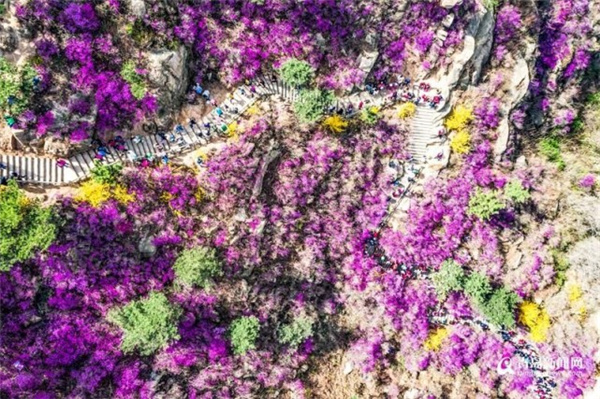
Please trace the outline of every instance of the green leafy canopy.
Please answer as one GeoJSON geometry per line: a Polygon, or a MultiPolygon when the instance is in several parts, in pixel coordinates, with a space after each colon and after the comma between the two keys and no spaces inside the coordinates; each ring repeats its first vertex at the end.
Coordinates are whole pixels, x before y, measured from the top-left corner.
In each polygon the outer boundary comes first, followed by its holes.
{"type": "Polygon", "coordinates": [[[18,187],[14,181],[9,181],[8,185],[0,187],[0,271],[8,271],[17,262],[22,262],[33,256],[36,250],[45,250],[53,241],[56,235],[56,227],[51,209],[42,207],[39,202],[28,199],[18,187]]]}
{"type": "Polygon", "coordinates": [[[121,71],[121,75],[126,82],[130,85],[131,92],[136,99],[140,99],[144,97],[147,91],[147,90],[144,78],[142,75],[136,72],[136,65],[133,61],[129,60],[123,64],[121,71]]]}
{"type": "Polygon", "coordinates": [[[294,104],[294,109],[300,121],[304,123],[310,123],[315,122],[322,118],[326,110],[333,102],[335,98],[332,92],[328,91],[324,91],[317,89],[311,90],[302,90],[297,101],[294,104]]]}
{"type": "Polygon", "coordinates": [[[290,59],[283,63],[280,69],[280,75],[282,80],[289,85],[296,87],[306,86],[311,82],[314,77],[315,73],[314,69],[307,62],[295,59],[290,59]]]}
{"type": "Polygon", "coordinates": [[[474,215],[483,220],[487,220],[506,207],[499,197],[497,191],[492,191],[484,192],[478,188],[473,196],[469,199],[468,214],[474,215]]]}
{"type": "Polygon", "coordinates": [[[313,320],[307,317],[303,316],[295,319],[292,323],[282,326],[279,330],[278,335],[280,343],[294,347],[296,347],[303,343],[308,337],[312,336],[313,332],[312,328],[313,326],[313,320]]]}
{"type": "Polygon", "coordinates": [[[217,258],[215,250],[207,247],[197,247],[192,249],[187,249],[182,252],[177,259],[173,267],[176,277],[176,281],[182,285],[195,286],[206,288],[210,285],[212,279],[223,275],[222,266],[217,258]]]}
{"type": "Polygon", "coordinates": [[[519,180],[512,180],[505,186],[504,191],[505,196],[517,204],[521,204],[526,202],[532,197],[528,190],[525,189],[522,184],[519,180]]]}
{"type": "Polygon", "coordinates": [[[143,355],[149,355],[167,346],[170,341],[179,339],[178,328],[178,320],[182,312],[179,308],[171,304],[166,296],[159,292],[152,292],[145,298],[133,301],[121,308],[113,309],[108,313],[108,320],[120,327],[123,332],[121,348],[126,354],[136,351],[143,355]]]}
{"type": "Polygon", "coordinates": [[[258,319],[254,316],[245,316],[235,319],[230,326],[230,337],[234,353],[237,355],[242,355],[251,349],[255,349],[255,342],[259,334],[260,324],[258,319]]]}
{"type": "Polygon", "coordinates": [[[441,300],[445,300],[448,294],[452,291],[459,291],[463,289],[465,280],[465,274],[461,265],[452,260],[445,260],[442,264],[439,270],[432,275],[432,281],[437,295],[441,300]]]}
{"type": "Polygon", "coordinates": [[[94,161],[94,168],[90,171],[92,179],[100,183],[107,184],[111,185],[117,183],[119,177],[123,168],[123,167],[120,163],[110,164],[103,164],[98,161],[94,161]]]}

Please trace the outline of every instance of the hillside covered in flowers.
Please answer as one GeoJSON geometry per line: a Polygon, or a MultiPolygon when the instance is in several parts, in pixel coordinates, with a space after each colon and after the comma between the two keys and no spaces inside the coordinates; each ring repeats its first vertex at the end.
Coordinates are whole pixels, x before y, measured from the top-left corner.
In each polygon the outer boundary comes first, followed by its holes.
{"type": "Polygon", "coordinates": [[[329,399],[536,398],[600,399],[600,85],[600,2],[591,0],[6,0],[0,4],[0,381],[0,398],[329,399]]]}

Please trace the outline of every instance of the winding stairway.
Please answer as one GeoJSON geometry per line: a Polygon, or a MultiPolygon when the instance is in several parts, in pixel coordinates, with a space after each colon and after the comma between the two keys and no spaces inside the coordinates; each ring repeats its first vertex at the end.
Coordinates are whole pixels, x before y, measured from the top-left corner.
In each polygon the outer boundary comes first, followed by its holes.
{"type": "MultiPolygon", "coordinates": [[[[157,154],[156,145],[161,142],[166,145],[164,150],[171,154],[180,154],[188,152],[207,143],[218,136],[219,127],[230,124],[240,118],[244,112],[263,96],[278,95],[283,101],[294,102],[299,96],[299,90],[275,78],[261,77],[250,84],[240,86],[233,92],[233,99],[227,99],[218,106],[224,111],[221,117],[217,116],[215,109],[201,119],[202,125],[210,123],[211,127],[209,137],[203,137],[193,129],[184,127],[183,131],[174,134],[176,140],[165,144],[158,134],[125,139],[126,150],[133,151],[138,158],[157,154]],[[237,108],[237,113],[230,111],[237,108]]],[[[55,185],[74,183],[89,176],[96,156],[95,149],[74,155],[68,159],[68,165],[63,168],[58,167],[55,159],[28,155],[23,156],[0,154],[0,162],[6,166],[0,170],[0,176],[9,176],[13,173],[18,174],[20,182],[55,185]]],[[[424,105],[420,105],[413,120],[409,148],[417,163],[426,162],[427,144],[438,139],[437,135],[442,125],[443,114],[424,105]]],[[[365,106],[375,106],[382,107],[392,104],[388,92],[371,95],[365,90],[336,100],[335,110],[347,110],[350,105],[357,111],[361,102],[365,106]]],[[[111,148],[105,157],[107,163],[127,162],[127,154],[111,148]]],[[[204,129],[198,121],[199,129],[204,129]]]]}

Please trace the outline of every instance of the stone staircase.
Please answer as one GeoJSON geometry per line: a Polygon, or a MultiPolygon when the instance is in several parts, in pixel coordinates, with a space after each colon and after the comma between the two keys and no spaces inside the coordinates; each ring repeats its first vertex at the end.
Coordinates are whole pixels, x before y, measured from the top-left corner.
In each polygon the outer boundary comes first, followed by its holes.
{"type": "MultiPolygon", "coordinates": [[[[110,147],[105,157],[105,163],[128,162],[128,151],[133,152],[137,158],[157,155],[159,143],[163,142],[165,152],[172,155],[186,153],[219,137],[221,132],[221,127],[226,126],[235,121],[262,96],[279,96],[283,101],[293,102],[299,98],[299,90],[277,79],[263,76],[248,84],[239,86],[233,93],[233,99],[228,98],[218,106],[224,112],[219,118],[215,109],[199,121],[196,129],[184,127],[182,132],[172,132],[176,140],[164,142],[158,134],[125,139],[126,152],[120,151],[110,147]],[[202,126],[207,123],[211,125],[208,136],[200,134],[200,130],[207,130],[202,126]],[[232,112],[236,107],[238,112],[232,112]]],[[[58,167],[55,159],[32,156],[0,155],[0,161],[6,165],[6,169],[0,169],[0,176],[9,176],[13,173],[17,173],[21,182],[56,185],[74,183],[89,176],[96,157],[96,150],[91,150],[75,155],[68,159],[68,164],[63,168],[58,167]]],[[[441,122],[443,114],[424,105],[420,105],[412,122],[412,130],[410,137],[409,149],[417,163],[426,162],[427,144],[438,139],[437,135],[442,126],[441,122]]],[[[387,92],[371,95],[365,90],[336,100],[335,109],[346,112],[351,104],[354,111],[358,112],[359,104],[363,102],[363,108],[374,106],[383,107],[392,103],[387,92]]]]}
{"type": "Polygon", "coordinates": [[[10,177],[12,172],[16,172],[25,181],[42,183],[43,184],[54,184],[59,185],[65,183],[65,170],[58,167],[55,159],[45,157],[29,156],[21,156],[0,154],[0,163],[6,167],[0,170],[0,177],[10,177]]]}
{"type": "MultiPolygon", "coordinates": [[[[164,150],[170,154],[178,154],[189,151],[206,144],[212,139],[218,136],[220,126],[229,124],[236,120],[251,106],[258,100],[259,95],[252,95],[249,86],[243,85],[236,89],[233,95],[233,99],[227,99],[218,106],[223,110],[223,114],[220,118],[214,110],[203,118],[197,129],[184,128],[182,132],[173,132],[176,140],[163,142],[158,134],[138,137],[140,139],[130,138],[125,140],[125,147],[139,158],[150,155],[154,156],[157,152],[156,147],[161,141],[165,144],[164,150]],[[208,137],[198,134],[206,122],[211,124],[208,137]],[[237,108],[238,112],[233,112],[233,108],[237,108]]],[[[0,169],[0,176],[10,177],[12,173],[17,173],[20,182],[57,185],[73,183],[89,176],[97,153],[94,149],[89,151],[77,154],[69,158],[67,166],[63,168],[58,167],[55,159],[33,156],[4,155],[0,153],[0,162],[5,165],[7,169],[0,169]]],[[[128,160],[126,152],[117,151],[113,148],[109,148],[104,160],[109,163],[124,162],[128,160]]]]}
{"type": "Polygon", "coordinates": [[[421,162],[427,155],[427,145],[440,139],[438,133],[443,127],[443,115],[438,111],[426,106],[418,106],[415,114],[412,119],[410,135],[409,136],[409,150],[411,154],[416,161],[421,162]]]}

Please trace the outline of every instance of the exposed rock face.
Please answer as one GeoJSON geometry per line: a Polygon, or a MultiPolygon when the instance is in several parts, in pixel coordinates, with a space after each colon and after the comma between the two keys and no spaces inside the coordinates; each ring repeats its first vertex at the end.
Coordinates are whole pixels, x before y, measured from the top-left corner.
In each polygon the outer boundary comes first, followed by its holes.
{"type": "Polygon", "coordinates": [[[457,5],[462,4],[463,0],[442,0],[441,2],[441,6],[448,9],[452,8],[457,5]]]}
{"type": "Polygon", "coordinates": [[[0,27],[0,50],[3,52],[11,52],[15,51],[18,45],[19,39],[17,31],[10,25],[2,24],[0,27]]]}
{"type": "Polygon", "coordinates": [[[125,3],[130,13],[131,14],[138,18],[140,18],[144,16],[146,12],[146,5],[144,1],[142,0],[126,0],[125,3]]]}
{"type": "Polygon", "coordinates": [[[149,75],[149,82],[156,88],[158,101],[160,106],[158,123],[161,127],[169,124],[171,119],[171,115],[180,105],[184,94],[188,85],[188,52],[184,46],[180,46],[176,51],[163,49],[154,51],[147,55],[149,75]]]}
{"type": "Polygon", "coordinates": [[[510,81],[507,93],[508,98],[502,102],[503,107],[502,112],[502,119],[498,128],[498,138],[495,144],[494,151],[496,157],[500,157],[505,152],[507,148],[510,132],[508,119],[511,110],[526,96],[530,81],[530,74],[528,62],[525,58],[518,59],[510,77],[510,81]]]}

